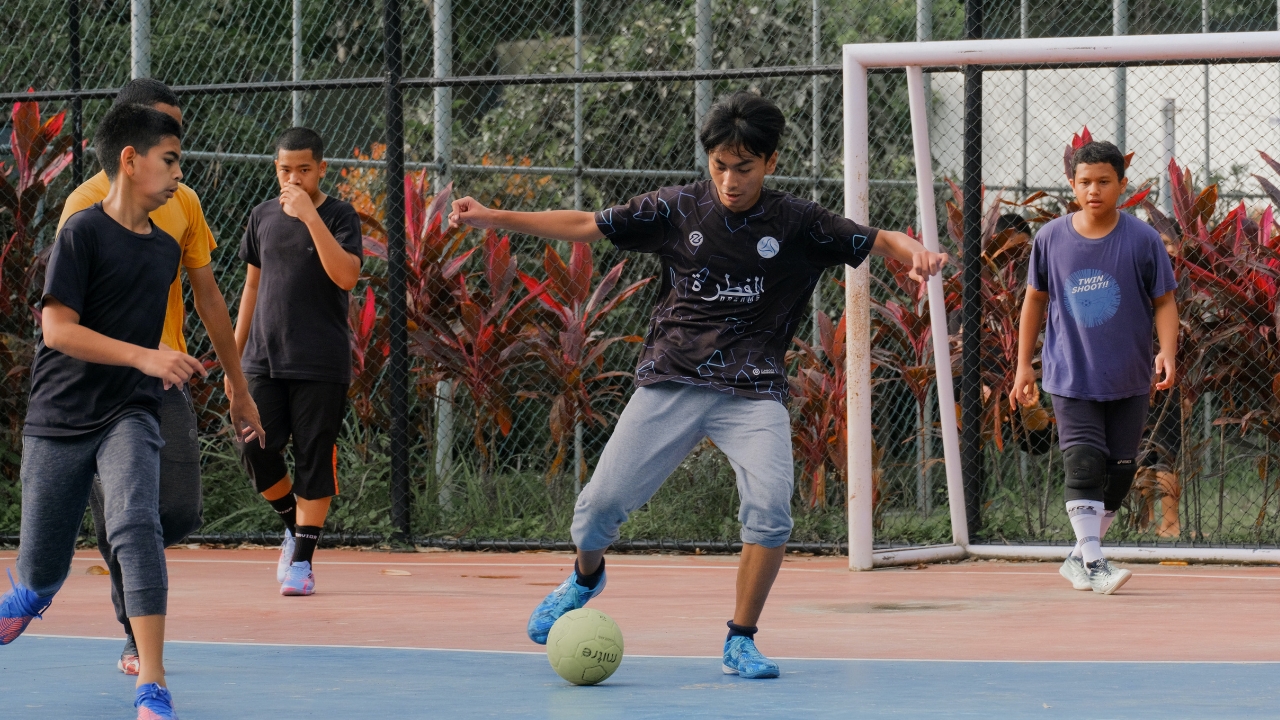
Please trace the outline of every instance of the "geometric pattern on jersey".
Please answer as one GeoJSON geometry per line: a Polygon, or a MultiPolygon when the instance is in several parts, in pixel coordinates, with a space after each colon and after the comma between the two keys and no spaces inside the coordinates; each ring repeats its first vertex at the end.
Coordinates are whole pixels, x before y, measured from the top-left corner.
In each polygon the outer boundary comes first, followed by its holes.
{"type": "Polygon", "coordinates": [[[657,254],[661,263],[661,284],[636,367],[636,385],[645,386],[669,380],[700,386],[730,394],[785,402],[788,397],[785,358],[795,332],[807,313],[808,301],[824,269],[841,263],[857,267],[868,255],[878,232],[828,211],[816,203],[765,187],[757,204],[740,215],[723,207],[712,183],[705,180],[687,185],[661,188],[595,214],[599,230],[620,249],[657,254]]]}

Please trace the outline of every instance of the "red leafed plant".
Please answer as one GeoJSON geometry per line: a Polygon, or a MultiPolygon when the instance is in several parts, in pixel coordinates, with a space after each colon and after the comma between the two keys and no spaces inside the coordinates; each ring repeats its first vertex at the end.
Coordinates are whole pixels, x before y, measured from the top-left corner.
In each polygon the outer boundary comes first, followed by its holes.
{"type": "MultiPolygon", "coordinates": [[[[796,367],[794,376],[789,378],[793,411],[799,420],[793,424],[793,443],[804,480],[800,487],[801,499],[810,508],[826,506],[827,476],[833,471],[838,478],[847,477],[847,429],[845,355],[846,323],[844,315],[834,326],[830,317],[819,311],[816,315],[819,347],[815,348],[797,337],[793,340],[798,349],[788,353],[787,363],[796,367]]],[[[878,499],[879,483],[874,488],[873,507],[878,499]]]]}
{"type": "Polygon", "coordinates": [[[366,286],[362,299],[353,298],[350,304],[348,321],[351,332],[352,358],[352,381],[349,392],[353,409],[364,426],[379,425],[382,413],[374,398],[377,382],[389,353],[389,346],[386,316],[378,316],[375,294],[372,286],[366,286]]]}
{"type": "Polygon", "coordinates": [[[63,201],[45,202],[49,184],[72,162],[73,137],[62,134],[65,112],[42,120],[37,102],[16,102],[11,110],[12,128],[10,138],[13,166],[0,162],[0,321],[0,393],[8,399],[3,408],[7,441],[0,441],[0,477],[16,478],[21,428],[25,414],[26,380],[33,355],[38,317],[35,309],[43,282],[45,255],[36,250],[36,239],[45,229],[54,227],[63,209],[63,201]]]}
{"type": "Polygon", "coordinates": [[[528,328],[525,337],[530,354],[540,360],[547,371],[546,377],[555,384],[551,390],[520,393],[527,397],[543,397],[551,402],[549,423],[552,440],[558,450],[548,471],[548,479],[559,472],[564,462],[569,439],[577,423],[605,424],[606,419],[598,408],[600,402],[622,396],[622,385],[607,382],[614,378],[631,376],[629,372],[604,371],[605,352],[617,342],[639,342],[642,338],[634,335],[606,337],[600,327],[607,316],[653,279],[647,278],[637,281],[614,293],[623,272],[625,260],[609,270],[592,290],[594,268],[591,247],[584,243],[574,243],[568,263],[548,244],[542,263],[548,279],[540,281],[524,273],[518,273],[522,282],[544,310],[541,317],[528,328]]]}
{"type": "Polygon", "coordinates": [[[410,351],[432,363],[432,372],[424,373],[418,383],[432,385],[446,377],[462,383],[470,396],[474,415],[473,440],[482,460],[481,471],[486,477],[495,466],[493,427],[503,436],[510,434],[513,424],[512,391],[508,385],[508,373],[526,360],[527,343],[522,338],[523,328],[532,321],[530,303],[535,293],[516,300],[514,291],[517,278],[516,259],[511,255],[509,238],[490,230],[485,233],[483,248],[484,269],[476,276],[460,271],[452,278],[457,313],[430,312],[423,316],[418,327],[410,332],[410,351]],[[483,280],[483,286],[472,284],[475,279],[483,280]]]}

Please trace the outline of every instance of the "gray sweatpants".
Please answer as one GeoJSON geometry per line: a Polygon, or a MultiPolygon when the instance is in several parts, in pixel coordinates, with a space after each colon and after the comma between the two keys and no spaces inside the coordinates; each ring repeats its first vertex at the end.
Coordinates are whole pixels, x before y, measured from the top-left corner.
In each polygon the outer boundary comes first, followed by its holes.
{"type": "Polygon", "coordinates": [[[42,597],[49,597],[58,591],[67,577],[95,474],[100,478],[104,493],[106,535],[122,569],[125,602],[130,618],[167,613],[167,576],[158,504],[161,438],[156,418],[145,411],[128,412],[98,431],[71,437],[24,437],[21,471],[22,491],[21,535],[17,565],[20,582],[42,597]]]}
{"type": "Polygon", "coordinates": [[[676,382],[665,382],[637,389],[625,408],[589,483],[583,489],[576,504],[571,534],[579,550],[603,550],[619,538],[619,529],[630,513],[645,504],[700,441],[706,436],[727,455],[737,476],[742,542],[773,548],[787,542],[792,528],[790,505],[794,482],[789,413],[783,404],[773,400],[745,398],[676,382]]]}
{"type": "MultiPolygon", "coordinates": [[[[200,468],[200,442],[197,429],[197,420],[188,385],[184,384],[165,390],[160,411],[160,433],[164,443],[160,453],[159,511],[165,547],[173,545],[197,530],[202,524],[202,490],[200,468]]],[[[124,628],[126,635],[133,635],[125,600],[123,574],[119,559],[108,538],[106,528],[104,492],[100,481],[95,479],[90,501],[90,507],[96,529],[98,549],[107,565],[111,582],[111,596],[117,619],[124,628]]]]}

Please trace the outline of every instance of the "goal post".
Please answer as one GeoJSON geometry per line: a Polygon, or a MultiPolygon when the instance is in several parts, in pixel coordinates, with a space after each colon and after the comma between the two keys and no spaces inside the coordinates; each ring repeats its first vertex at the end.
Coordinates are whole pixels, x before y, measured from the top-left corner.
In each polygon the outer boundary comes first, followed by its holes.
{"type": "MultiPolygon", "coordinates": [[[[939,247],[927,107],[922,70],[953,70],[973,65],[1002,70],[1043,69],[1047,66],[1086,67],[1223,60],[1273,61],[1280,58],[1280,31],[1167,35],[1151,35],[853,44],[843,46],[844,171],[846,216],[861,223],[870,222],[869,69],[906,69],[916,174],[918,225],[924,245],[933,251],[939,247]]],[[[1063,546],[970,544],[967,525],[957,423],[942,277],[936,276],[927,284],[952,540],[951,544],[876,551],[874,543],[871,375],[870,268],[866,263],[856,270],[846,268],[849,560],[851,569],[867,570],[877,566],[976,557],[996,558],[1061,559],[1068,550],[1063,546]]],[[[1280,550],[1239,548],[1107,546],[1108,557],[1119,560],[1177,560],[1243,562],[1280,562],[1280,550]]]]}

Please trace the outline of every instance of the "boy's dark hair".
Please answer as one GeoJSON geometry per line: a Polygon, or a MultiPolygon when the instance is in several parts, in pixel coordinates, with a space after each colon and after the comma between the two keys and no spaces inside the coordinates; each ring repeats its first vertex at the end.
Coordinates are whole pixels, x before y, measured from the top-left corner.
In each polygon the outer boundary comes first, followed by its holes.
{"type": "Polygon", "coordinates": [[[1020,234],[1033,235],[1032,228],[1025,218],[1016,213],[1004,213],[997,220],[995,228],[995,234],[998,235],[1003,232],[1010,230],[1020,234]]]}
{"type": "Polygon", "coordinates": [[[175,119],[148,106],[127,104],[112,106],[98,124],[94,137],[94,143],[99,162],[109,178],[114,180],[119,171],[120,154],[125,147],[132,146],[139,154],[146,154],[166,137],[171,136],[181,139],[183,130],[175,119]]]}
{"type": "Polygon", "coordinates": [[[1104,141],[1091,141],[1075,151],[1071,161],[1071,172],[1073,181],[1079,164],[1095,164],[1106,163],[1110,164],[1115,168],[1118,179],[1125,179],[1125,161],[1124,154],[1112,143],[1104,141]]]}
{"type": "Polygon", "coordinates": [[[295,151],[302,150],[310,150],[316,162],[320,162],[323,158],[324,143],[319,133],[309,128],[303,127],[292,127],[279,136],[275,144],[276,152],[283,150],[295,151]]]}
{"type": "Polygon", "coordinates": [[[150,107],[159,104],[165,104],[180,108],[179,98],[165,83],[151,78],[138,78],[132,80],[121,88],[113,102],[113,106],[124,105],[141,105],[150,107]]]}
{"type": "Polygon", "coordinates": [[[740,148],[753,155],[768,159],[777,149],[786,127],[786,120],[781,110],[772,101],[757,94],[745,91],[739,91],[721,100],[711,107],[703,121],[699,135],[702,146],[709,153],[719,147],[740,148]]]}

